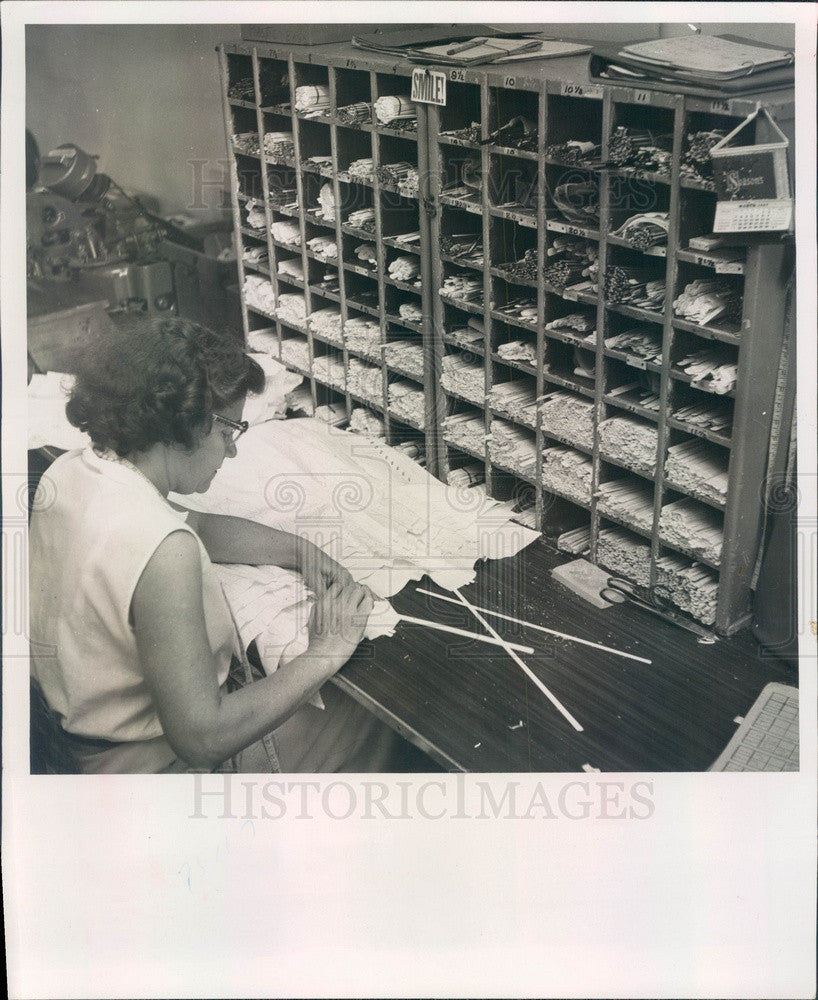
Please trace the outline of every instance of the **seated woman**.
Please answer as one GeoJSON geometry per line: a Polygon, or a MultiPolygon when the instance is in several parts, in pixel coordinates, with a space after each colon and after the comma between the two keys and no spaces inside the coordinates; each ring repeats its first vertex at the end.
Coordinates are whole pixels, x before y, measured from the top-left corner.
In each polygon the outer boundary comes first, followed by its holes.
{"type": "Polygon", "coordinates": [[[323,692],[326,712],[305,704],[346,661],[360,641],[373,601],[368,589],[355,583],[343,567],[305,540],[241,518],[180,512],[167,501],[168,493],[188,494],[205,491],[247,427],[240,419],[246,395],[264,388],[264,372],[236,341],[184,320],[169,318],[141,330],[116,333],[79,371],[66,411],[70,421],[89,435],[94,447],[64,453],[48,470],[53,502],[32,514],[30,532],[31,671],[83,772],[105,772],[402,770],[398,738],[330,684],[323,692]],[[316,597],[309,624],[309,648],[270,676],[250,676],[250,666],[235,659],[239,640],[212,562],[271,564],[300,571],[316,597]]]}

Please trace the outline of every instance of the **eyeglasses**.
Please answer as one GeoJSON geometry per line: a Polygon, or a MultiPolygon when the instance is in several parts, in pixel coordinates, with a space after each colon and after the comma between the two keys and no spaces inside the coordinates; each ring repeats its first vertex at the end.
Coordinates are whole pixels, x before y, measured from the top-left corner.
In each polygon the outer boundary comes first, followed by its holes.
{"type": "Polygon", "coordinates": [[[242,421],[238,422],[234,421],[213,412],[212,416],[218,423],[222,424],[231,429],[230,441],[235,444],[240,437],[248,430],[249,426],[248,421],[242,421]]]}

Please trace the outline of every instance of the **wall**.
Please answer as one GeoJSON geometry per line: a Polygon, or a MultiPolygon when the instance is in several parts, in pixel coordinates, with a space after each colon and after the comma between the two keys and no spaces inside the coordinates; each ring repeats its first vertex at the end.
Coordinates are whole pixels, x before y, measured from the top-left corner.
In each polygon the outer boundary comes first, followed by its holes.
{"type": "MultiPolygon", "coordinates": [[[[225,146],[216,44],[240,37],[237,25],[65,25],[29,25],[26,34],[27,91],[26,102],[27,125],[37,140],[42,154],[64,142],[74,142],[89,153],[99,154],[99,168],[128,190],[151,196],[160,212],[173,213],[191,206],[193,179],[191,160],[207,160],[205,178],[222,177],[225,146]]],[[[204,190],[202,217],[218,214],[219,192],[212,188],[204,190]]]]}

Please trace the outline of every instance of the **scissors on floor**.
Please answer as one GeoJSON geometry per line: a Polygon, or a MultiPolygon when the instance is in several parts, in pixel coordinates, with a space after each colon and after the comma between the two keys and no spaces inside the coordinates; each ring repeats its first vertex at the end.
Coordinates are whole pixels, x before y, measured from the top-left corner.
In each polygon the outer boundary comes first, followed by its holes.
{"type": "Polygon", "coordinates": [[[700,644],[714,644],[717,640],[717,636],[702,626],[668,609],[667,603],[658,599],[661,603],[653,604],[641,598],[632,584],[624,579],[612,577],[607,580],[607,585],[599,592],[602,598],[612,603],[628,603],[649,612],[662,619],[696,635],[700,644]]]}

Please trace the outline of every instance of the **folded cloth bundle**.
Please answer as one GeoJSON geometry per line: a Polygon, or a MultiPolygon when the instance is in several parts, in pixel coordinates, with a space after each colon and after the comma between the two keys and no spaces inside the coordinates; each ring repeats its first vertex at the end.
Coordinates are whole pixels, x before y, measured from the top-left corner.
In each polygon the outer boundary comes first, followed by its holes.
{"type": "Polygon", "coordinates": [[[392,260],[388,266],[389,277],[397,281],[410,282],[419,277],[420,269],[420,261],[418,257],[414,255],[401,255],[392,260]]]}
{"type": "Polygon", "coordinates": [[[278,319],[283,322],[298,326],[303,326],[306,322],[307,311],[306,310],[306,303],[303,295],[286,293],[278,295],[278,305],[276,313],[278,319]]]}
{"type": "Polygon", "coordinates": [[[305,113],[309,117],[325,114],[330,109],[330,98],[328,85],[303,85],[296,87],[294,107],[295,111],[305,113]]]}
{"type": "Polygon", "coordinates": [[[494,410],[533,429],[535,426],[537,409],[535,388],[532,380],[524,378],[514,378],[507,382],[497,384],[491,387],[489,395],[489,405],[494,410]]]}
{"type": "Polygon", "coordinates": [[[375,176],[374,165],[372,158],[360,158],[353,161],[349,164],[348,171],[351,178],[372,180],[375,176]]]}
{"type": "Polygon", "coordinates": [[[409,302],[401,303],[398,308],[398,312],[400,317],[405,320],[416,323],[421,323],[423,319],[422,309],[419,303],[409,302]]]}
{"type": "Polygon", "coordinates": [[[588,340],[595,336],[595,317],[584,312],[575,312],[555,319],[545,324],[545,329],[565,333],[574,333],[589,334],[588,340]]]}
{"type": "Polygon", "coordinates": [[[281,358],[282,362],[289,364],[303,371],[309,371],[310,365],[310,357],[309,344],[306,337],[292,336],[282,340],[281,345],[281,358]]]}
{"type": "Polygon", "coordinates": [[[311,312],[307,318],[307,323],[310,330],[321,337],[343,346],[342,333],[342,317],[338,307],[327,307],[311,312]]]}
{"type": "Polygon", "coordinates": [[[474,410],[462,413],[452,414],[444,418],[442,425],[444,439],[448,442],[474,453],[483,454],[485,445],[485,420],[482,414],[478,414],[474,410]]]}
{"type": "Polygon", "coordinates": [[[278,159],[283,161],[292,160],[295,154],[293,137],[293,133],[289,131],[274,131],[265,133],[263,140],[264,152],[268,159],[274,160],[278,159]]]}
{"type": "Polygon", "coordinates": [[[247,213],[246,222],[248,227],[257,229],[266,227],[266,215],[262,203],[251,199],[246,204],[247,213]]]}
{"type": "Polygon", "coordinates": [[[347,375],[347,387],[348,391],[379,406],[382,406],[383,388],[383,377],[381,368],[366,363],[352,356],[349,360],[347,375]]]}
{"type": "Polygon", "coordinates": [[[375,115],[378,122],[385,125],[400,119],[417,119],[417,107],[412,101],[405,97],[397,96],[382,96],[376,100],[374,107],[375,115]]]}
{"type": "Polygon", "coordinates": [[[272,223],[270,227],[270,232],[274,239],[283,244],[290,245],[300,245],[301,239],[301,233],[299,224],[293,221],[285,220],[272,223]]]}
{"type": "Polygon", "coordinates": [[[450,342],[466,348],[476,345],[482,346],[484,341],[484,333],[468,326],[466,327],[459,327],[446,332],[446,339],[450,342]]]}
{"type": "Polygon", "coordinates": [[[304,278],[302,262],[296,258],[291,259],[279,261],[277,265],[277,274],[280,276],[296,278],[302,281],[304,278]]]}
{"type": "Polygon", "coordinates": [[[269,280],[257,275],[249,274],[245,276],[243,288],[245,300],[248,306],[269,314],[275,314],[275,295],[273,287],[269,280]]]}
{"type": "Polygon", "coordinates": [[[355,102],[355,103],[337,108],[336,113],[336,118],[341,124],[348,125],[357,125],[370,123],[372,119],[371,105],[367,102],[355,102]]]}
{"type": "Polygon", "coordinates": [[[320,216],[327,222],[334,222],[335,218],[335,199],[332,187],[328,182],[319,189],[318,199],[320,216]]]}
{"type": "Polygon", "coordinates": [[[651,247],[667,244],[669,217],[667,212],[650,212],[638,214],[629,218],[615,231],[611,235],[627,240],[634,248],[643,251],[651,247]]]}
{"type": "Polygon", "coordinates": [[[381,333],[379,324],[376,320],[359,317],[351,317],[346,320],[343,329],[344,340],[348,349],[357,353],[371,356],[379,359],[379,353],[381,333]]]}
{"type": "Polygon", "coordinates": [[[546,435],[552,433],[565,440],[587,448],[593,448],[594,405],[593,401],[566,391],[555,391],[543,397],[540,409],[541,426],[546,435]]]}
{"type": "Polygon", "coordinates": [[[349,430],[373,438],[385,438],[387,433],[384,419],[366,408],[358,406],[352,409],[349,424],[349,430]]]}
{"type": "Polygon", "coordinates": [[[389,383],[387,391],[388,395],[389,413],[419,428],[423,428],[425,423],[425,393],[422,387],[413,382],[403,379],[398,379],[389,383]]]}
{"type": "Polygon", "coordinates": [[[593,466],[592,459],[585,454],[563,446],[554,446],[543,449],[542,482],[545,487],[584,503],[591,503],[591,481],[593,466]]]}
{"type": "Polygon", "coordinates": [[[505,360],[515,360],[529,363],[533,365],[536,361],[536,343],[530,340],[525,340],[521,339],[507,342],[499,345],[497,352],[499,356],[505,360]]]}
{"type": "Polygon", "coordinates": [[[307,241],[307,246],[310,251],[320,258],[328,260],[337,260],[338,252],[336,241],[332,237],[326,236],[318,236],[312,238],[307,241]]]}
{"type": "Polygon", "coordinates": [[[688,284],[682,293],[673,303],[674,312],[688,320],[699,325],[706,325],[718,318],[726,322],[736,323],[740,321],[742,306],[742,297],[735,282],[726,278],[699,279],[688,284]]]}
{"type": "Polygon", "coordinates": [[[600,423],[599,430],[600,451],[605,457],[625,467],[651,476],[655,471],[658,434],[656,427],[635,417],[622,415],[610,418],[600,423]]]}
{"type": "Polygon", "coordinates": [[[317,380],[341,391],[345,391],[345,370],[342,358],[331,355],[326,355],[314,358],[313,365],[313,375],[317,380]]]}

